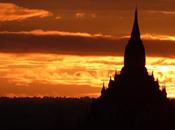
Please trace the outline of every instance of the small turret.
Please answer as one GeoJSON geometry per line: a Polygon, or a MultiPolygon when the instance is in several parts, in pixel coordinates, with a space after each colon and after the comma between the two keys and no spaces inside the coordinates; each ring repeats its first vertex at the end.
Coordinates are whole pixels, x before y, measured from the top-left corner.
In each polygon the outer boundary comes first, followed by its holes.
{"type": "Polygon", "coordinates": [[[159,85],[159,81],[157,77],[157,80],[154,82],[156,82],[156,86],[161,87],[159,85]]]}
{"type": "Polygon", "coordinates": [[[152,70],[152,75],[150,76],[154,77],[154,72],[152,70]]]}
{"type": "Polygon", "coordinates": [[[102,97],[105,93],[105,91],[106,91],[104,82],[103,81],[103,86],[101,92],[102,97]]]}
{"type": "Polygon", "coordinates": [[[108,86],[109,88],[113,86],[114,81],[113,81],[111,76],[110,75],[110,80],[108,86]]]}
{"type": "Polygon", "coordinates": [[[114,79],[116,82],[118,75],[118,73],[116,69],[115,71],[114,79]]]}
{"type": "Polygon", "coordinates": [[[167,97],[167,93],[166,88],[167,87],[163,86],[162,93],[164,97],[167,97]]]}
{"type": "Polygon", "coordinates": [[[154,72],[152,70],[152,73],[150,77],[151,77],[153,81],[155,81],[154,76],[154,72]]]}

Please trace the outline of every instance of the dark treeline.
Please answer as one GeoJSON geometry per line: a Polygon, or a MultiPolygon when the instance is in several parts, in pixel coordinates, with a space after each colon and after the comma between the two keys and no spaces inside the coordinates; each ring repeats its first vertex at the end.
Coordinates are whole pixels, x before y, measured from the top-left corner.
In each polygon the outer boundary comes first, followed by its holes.
{"type": "MultiPolygon", "coordinates": [[[[89,116],[91,113],[91,106],[94,99],[88,97],[78,98],[64,98],[60,97],[54,98],[50,97],[38,98],[16,98],[0,97],[0,130],[78,130],[82,130],[88,128],[89,124],[89,116]]],[[[174,105],[175,107],[175,100],[171,100],[171,101],[174,105]]],[[[116,124],[117,126],[117,121],[116,124]]]]}
{"type": "Polygon", "coordinates": [[[13,98],[1,97],[0,100],[0,130],[56,130],[71,130],[76,129],[74,130],[80,129],[80,126],[82,126],[87,118],[88,113],[89,115],[92,99],[87,97],[79,98],[60,98],[62,97],[54,98],[49,97],[41,98],[13,98]]]}

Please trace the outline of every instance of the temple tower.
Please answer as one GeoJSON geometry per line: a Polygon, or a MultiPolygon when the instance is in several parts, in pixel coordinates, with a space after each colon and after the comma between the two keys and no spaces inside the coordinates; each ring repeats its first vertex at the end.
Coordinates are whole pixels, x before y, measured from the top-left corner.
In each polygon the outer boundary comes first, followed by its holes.
{"type": "Polygon", "coordinates": [[[146,64],[145,58],[146,60],[145,55],[145,50],[144,46],[140,37],[140,31],[138,21],[138,13],[136,8],[135,13],[135,15],[134,22],[131,34],[131,36],[125,49],[124,58],[124,66],[122,72],[125,73],[130,71],[132,70],[136,71],[134,70],[145,72],[145,62],[146,64]]]}

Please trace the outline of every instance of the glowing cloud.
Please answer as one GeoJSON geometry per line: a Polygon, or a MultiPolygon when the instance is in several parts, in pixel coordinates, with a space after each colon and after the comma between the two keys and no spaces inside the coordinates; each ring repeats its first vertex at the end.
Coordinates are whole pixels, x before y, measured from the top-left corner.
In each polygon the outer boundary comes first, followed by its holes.
{"type": "Polygon", "coordinates": [[[175,15],[175,11],[165,11],[161,10],[163,11],[151,10],[147,12],[152,13],[158,13],[166,15],[175,15]]]}
{"type": "Polygon", "coordinates": [[[47,31],[40,29],[36,29],[38,30],[25,31],[13,32],[5,31],[1,31],[0,34],[15,34],[19,35],[17,34],[22,35],[22,34],[24,35],[28,35],[43,36],[52,36],[56,35],[61,36],[75,36],[86,37],[93,38],[98,37],[111,38],[113,37],[109,35],[105,35],[100,33],[93,34],[84,32],[74,32],[58,31],[47,31]]]}
{"type": "Polygon", "coordinates": [[[76,18],[81,18],[85,17],[85,13],[79,13],[81,12],[75,14],[76,18]]]}
{"type": "MultiPolygon", "coordinates": [[[[107,86],[109,79],[109,77],[114,75],[115,70],[117,70],[119,74],[123,64],[123,57],[105,56],[78,56],[66,55],[44,54],[6,54],[0,53],[0,76],[1,74],[0,83],[1,81],[0,88],[0,96],[8,96],[13,94],[17,96],[21,96],[21,94],[27,96],[61,96],[86,96],[91,95],[96,96],[93,94],[99,95],[101,87],[103,82],[105,82],[105,86],[107,86]]],[[[175,81],[174,77],[175,73],[175,68],[173,64],[175,64],[175,59],[156,57],[158,58],[148,57],[147,60],[147,67],[150,74],[154,72],[155,79],[158,78],[161,86],[166,86],[168,94],[168,97],[174,97],[175,93],[175,81]],[[164,61],[162,62],[159,65],[159,61],[164,61]]]]}
{"type": "Polygon", "coordinates": [[[48,11],[40,9],[30,9],[18,6],[18,5],[11,3],[0,3],[0,10],[1,8],[0,15],[0,22],[11,21],[19,21],[35,17],[39,17],[42,18],[47,17],[52,15],[52,13],[48,11]]]}
{"type": "MultiPolygon", "coordinates": [[[[155,34],[148,33],[142,34],[141,38],[142,36],[142,39],[147,40],[154,40],[167,41],[175,41],[175,36],[171,35],[155,34]]],[[[126,36],[122,36],[121,38],[130,38],[130,35],[126,36]]]]}
{"type": "Polygon", "coordinates": [[[92,18],[96,18],[96,14],[94,13],[87,13],[81,12],[77,12],[76,14],[75,12],[75,16],[77,19],[84,18],[88,18],[86,19],[92,18]]]}
{"type": "Polygon", "coordinates": [[[148,40],[158,40],[171,41],[175,41],[175,36],[168,35],[164,35],[154,34],[146,33],[148,34],[143,34],[142,37],[143,39],[148,40]]]}

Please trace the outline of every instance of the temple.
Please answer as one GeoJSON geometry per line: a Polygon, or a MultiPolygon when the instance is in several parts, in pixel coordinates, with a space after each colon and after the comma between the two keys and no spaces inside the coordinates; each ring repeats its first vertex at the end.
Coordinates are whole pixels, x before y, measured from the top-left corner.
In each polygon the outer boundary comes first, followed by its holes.
{"type": "Polygon", "coordinates": [[[133,26],[131,36],[125,49],[124,56],[124,66],[122,69],[120,74],[115,73],[115,75],[113,81],[110,77],[109,85],[108,83],[108,88],[104,90],[104,85],[103,88],[100,99],[109,100],[108,102],[110,102],[114,101],[114,103],[126,100],[126,102],[129,98],[131,100],[132,98],[132,103],[135,102],[141,103],[150,102],[154,103],[159,102],[166,98],[166,90],[162,91],[161,91],[158,80],[155,80],[153,74],[149,75],[145,66],[146,62],[145,50],[144,46],[140,37],[140,31],[138,23],[138,13],[136,8],[135,13],[134,23],[133,26]]]}
{"type": "Polygon", "coordinates": [[[105,88],[104,83],[101,91],[101,96],[94,101],[92,105],[92,124],[98,128],[105,129],[112,129],[116,128],[123,129],[137,129],[141,130],[146,129],[148,130],[155,129],[167,128],[171,125],[169,124],[172,120],[171,115],[174,115],[170,111],[170,103],[167,97],[166,89],[164,88],[161,89],[159,85],[159,81],[155,79],[153,73],[149,75],[145,66],[146,62],[145,49],[142,41],[140,35],[140,31],[138,21],[138,12],[136,8],[134,22],[130,38],[126,46],[124,54],[124,65],[120,73],[116,72],[114,77],[110,79],[108,86],[105,88]]]}

